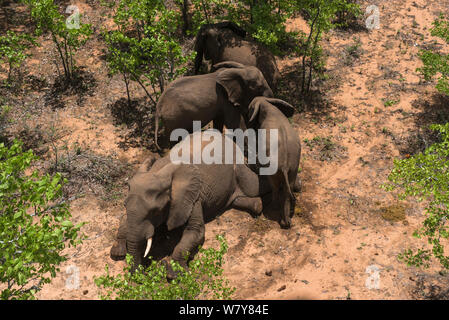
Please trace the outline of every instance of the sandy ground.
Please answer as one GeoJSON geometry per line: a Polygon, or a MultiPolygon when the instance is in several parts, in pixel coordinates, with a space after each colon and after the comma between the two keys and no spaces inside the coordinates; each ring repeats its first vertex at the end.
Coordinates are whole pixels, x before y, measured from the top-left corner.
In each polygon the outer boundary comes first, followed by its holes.
{"type": "MultiPolygon", "coordinates": [[[[380,30],[336,30],[326,36],[323,44],[327,57],[327,78],[317,85],[319,106],[307,108],[292,118],[302,142],[301,176],[304,190],[297,197],[297,207],[291,230],[282,230],[277,223],[262,217],[254,219],[245,213],[232,210],[207,225],[205,247],[216,246],[215,234],[225,234],[229,246],[225,266],[225,275],[236,288],[235,299],[414,299],[429,298],[429,292],[448,290],[449,278],[439,274],[440,268],[436,263],[428,270],[409,268],[396,258],[406,248],[417,248],[421,243],[411,236],[423,219],[423,206],[412,201],[398,203],[394,196],[382,190],[379,186],[386,182],[395,158],[405,157],[422,147],[425,127],[429,123],[446,120],[449,102],[437,94],[434,83],[425,83],[415,69],[421,65],[418,56],[419,49],[433,47],[447,52],[441,41],[428,35],[432,21],[449,8],[449,1],[402,0],[361,2],[363,11],[369,4],[377,4],[380,10],[380,30]],[[397,208],[404,215],[392,222],[387,214],[391,208],[397,208]],[[386,106],[386,101],[396,101],[392,106],[386,106]],[[347,50],[356,43],[355,50],[347,50]]],[[[96,35],[75,58],[93,78],[91,87],[78,92],[57,95],[52,84],[57,74],[50,38],[41,39],[42,46],[33,51],[34,56],[27,63],[27,69],[39,77],[40,89],[30,88],[9,97],[15,103],[23,106],[23,113],[18,113],[16,127],[42,127],[45,132],[43,162],[55,156],[48,137],[49,127],[59,134],[54,140],[55,146],[78,146],[83,150],[120,160],[134,168],[150,153],[146,147],[152,143],[135,137],[142,133],[133,119],[117,112],[120,99],[127,97],[120,76],[108,77],[100,39],[96,35]]],[[[122,214],[126,188],[118,182],[115,197],[101,197],[92,190],[86,190],[83,196],[72,201],[71,210],[74,222],[88,221],[82,230],[89,237],[80,246],[65,250],[69,257],[51,284],[46,285],[38,295],[38,299],[98,299],[97,290],[92,277],[102,275],[107,263],[112,273],[119,273],[125,264],[109,259],[109,252],[122,214]],[[69,266],[77,266],[81,283],[77,290],[66,287],[71,275],[69,266]]],[[[108,23],[102,9],[90,1],[78,1],[86,19],[95,25],[96,33],[108,23]]],[[[285,57],[277,61],[284,76],[299,68],[299,59],[285,57]]],[[[289,21],[289,28],[307,30],[307,24],[300,18],[289,21]]],[[[133,86],[136,100],[144,94],[133,86]]],[[[289,81],[287,86],[295,91],[295,82],[289,81]]]]}

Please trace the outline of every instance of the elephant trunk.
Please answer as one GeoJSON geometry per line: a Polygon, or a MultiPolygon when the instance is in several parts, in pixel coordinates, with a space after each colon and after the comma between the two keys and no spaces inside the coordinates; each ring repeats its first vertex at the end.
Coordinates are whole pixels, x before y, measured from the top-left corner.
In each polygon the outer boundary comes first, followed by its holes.
{"type": "Polygon", "coordinates": [[[133,263],[131,267],[131,272],[133,272],[134,273],[137,268],[142,262],[144,246],[144,242],[135,242],[127,241],[127,250],[129,254],[133,257],[133,263]]]}
{"type": "Polygon", "coordinates": [[[139,223],[133,221],[132,216],[128,216],[128,220],[129,226],[126,243],[127,243],[127,250],[129,254],[133,257],[133,264],[131,270],[134,272],[140,263],[141,265],[145,257],[147,257],[150,250],[151,249],[152,239],[154,235],[155,229],[152,223],[147,220],[139,223]]]}
{"type": "Polygon", "coordinates": [[[267,88],[269,89],[266,89],[263,95],[264,96],[269,98],[273,98],[274,96],[273,92],[271,88],[267,88]]]}

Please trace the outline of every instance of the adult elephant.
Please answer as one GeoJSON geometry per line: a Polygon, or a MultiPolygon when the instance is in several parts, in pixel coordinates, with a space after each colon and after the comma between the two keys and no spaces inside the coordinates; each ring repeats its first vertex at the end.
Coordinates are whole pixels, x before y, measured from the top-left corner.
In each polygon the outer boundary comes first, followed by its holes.
{"type": "MultiPolygon", "coordinates": [[[[198,247],[204,243],[205,237],[205,224],[229,209],[234,208],[246,211],[254,215],[259,215],[262,211],[262,201],[260,196],[269,190],[258,176],[244,164],[235,161],[228,164],[213,163],[209,164],[203,159],[200,163],[193,164],[194,150],[198,152],[194,144],[199,141],[202,154],[212,150],[220,154],[222,159],[232,151],[234,160],[238,158],[235,154],[239,154],[243,162],[241,151],[231,140],[217,131],[196,132],[175,146],[170,154],[154,162],[146,162],[129,182],[129,192],[125,203],[127,219],[123,219],[117,236],[117,241],[111,249],[110,255],[113,260],[123,260],[127,252],[134,257],[133,271],[151,250],[152,240],[160,226],[166,224],[168,231],[183,227],[181,239],[174,249],[170,258],[186,267],[188,262],[186,255],[192,258],[198,247]],[[179,162],[173,161],[173,154],[178,155],[179,151],[186,152],[188,161],[179,162]]],[[[174,273],[169,269],[169,277],[174,278],[174,273]]]]}
{"type": "Polygon", "coordinates": [[[208,74],[183,77],[172,82],[166,89],[159,99],[156,107],[155,126],[155,145],[159,149],[158,141],[159,119],[163,121],[166,136],[170,136],[173,130],[180,128],[193,132],[193,121],[200,121],[203,127],[213,120],[215,128],[222,131],[224,125],[230,129],[241,128],[243,122],[238,108],[247,108],[254,97],[259,96],[273,97],[273,92],[259,69],[252,66],[246,66],[236,62],[227,61],[214,65],[215,72],[208,74]]]}
{"type": "Polygon", "coordinates": [[[235,24],[231,22],[222,22],[222,23],[202,25],[197,35],[195,45],[196,56],[195,63],[195,74],[198,74],[203,61],[203,56],[207,60],[211,60],[212,65],[225,61],[234,61],[245,65],[258,67],[261,71],[271,88],[276,91],[278,83],[281,77],[276,62],[274,55],[266,48],[253,40],[245,39],[246,31],[235,24]]]}

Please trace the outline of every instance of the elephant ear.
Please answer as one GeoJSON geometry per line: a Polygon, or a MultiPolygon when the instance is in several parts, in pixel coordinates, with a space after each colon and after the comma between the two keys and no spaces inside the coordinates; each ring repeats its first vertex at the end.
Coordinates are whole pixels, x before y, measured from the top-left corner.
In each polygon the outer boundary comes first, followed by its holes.
{"type": "Polygon", "coordinates": [[[172,184],[171,193],[171,201],[169,214],[167,222],[167,227],[169,231],[179,227],[183,225],[187,222],[191,215],[195,204],[198,200],[201,193],[201,185],[202,187],[201,179],[198,168],[195,166],[184,166],[183,168],[175,173],[172,184]]]}
{"type": "Polygon", "coordinates": [[[266,101],[275,106],[288,118],[292,117],[296,109],[293,106],[286,102],[280,99],[270,98],[266,98],[266,101]]]}
{"type": "Polygon", "coordinates": [[[151,211],[162,212],[168,204],[170,200],[170,188],[172,180],[172,175],[175,168],[169,168],[169,166],[165,166],[168,167],[156,173],[143,173],[132,179],[134,180],[145,188],[144,197],[143,197],[147,211],[151,211]]]}
{"type": "Polygon", "coordinates": [[[138,173],[145,173],[149,171],[157,159],[157,157],[152,155],[153,156],[148,157],[141,165],[138,169],[137,172],[138,173]]]}
{"type": "Polygon", "coordinates": [[[234,68],[230,69],[226,69],[221,71],[220,70],[217,76],[217,83],[223,87],[227,93],[228,99],[234,106],[239,107],[240,105],[240,100],[243,94],[243,77],[245,70],[242,68],[234,68]]]}
{"type": "Polygon", "coordinates": [[[225,61],[216,64],[212,66],[210,71],[211,73],[223,68],[243,68],[246,66],[242,64],[237,62],[231,61],[225,61]]]}

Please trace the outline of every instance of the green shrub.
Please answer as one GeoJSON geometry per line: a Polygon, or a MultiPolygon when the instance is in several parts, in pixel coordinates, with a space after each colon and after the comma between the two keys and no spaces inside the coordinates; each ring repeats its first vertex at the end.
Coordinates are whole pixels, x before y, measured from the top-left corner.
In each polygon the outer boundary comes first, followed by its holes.
{"type": "Polygon", "coordinates": [[[325,64],[323,57],[322,49],[320,43],[322,35],[337,27],[345,26],[347,23],[345,20],[341,21],[341,13],[345,11],[345,15],[352,15],[357,16],[361,14],[360,7],[351,0],[337,0],[333,1],[323,0],[298,0],[298,8],[309,20],[310,30],[308,34],[304,34],[299,39],[297,54],[302,57],[302,63],[300,72],[302,76],[301,87],[302,95],[310,92],[313,77],[315,73],[321,76],[323,72],[325,64]]]}
{"type": "Polygon", "coordinates": [[[171,265],[174,271],[179,273],[178,277],[174,280],[167,282],[167,272],[165,266],[160,262],[152,261],[150,265],[145,269],[140,265],[134,273],[131,273],[132,257],[128,254],[126,260],[128,265],[123,269],[124,273],[113,277],[109,273],[108,266],[104,267],[107,274],[95,279],[96,284],[104,292],[100,293],[100,299],[135,300],[142,300],[146,299],[159,300],[174,300],[181,299],[186,300],[214,298],[215,299],[230,299],[236,288],[230,288],[227,280],[223,278],[223,257],[226,252],[228,247],[225,239],[221,236],[217,236],[217,239],[220,243],[220,248],[216,250],[212,248],[206,249],[200,248],[199,252],[196,258],[189,263],[189,268],[186,272],[179,264],[172,261],[171,265]]]}
{"type": "MultiPolygon", "coordinates": [[[[414,236],[418,238],[425,237],[432,249],[421,248],[416,251],[409,249],[399,255],[399,258],[411,266],[424,267],[429,267],[430,263],[433,258],[437,259],[444,268],[449,269],[449,256],[445,256],[444,245],[449,236],[449,123],[430,125],[431,129],[439,133],[441,140],[428,148],[423,152],[406,159],[394,161],[394,168],[388,178],[389,182],[382,187],[389,191],[401,188],[400,199],[412,197],[420,201],[426,201],[425,213],[426,217],[421,228],[414,232],[414,236]]],[[[441,55],[430,51],[421,51],[421,57],[425,67],[419,69],[428,80],[436,74],[440,75],[437,88],[441,92],[449,95],[448,77],[449,73],[448,56],[441,55]]],[[[440,37],[449,43],[449,22],[441,17],[433,23],[432,35],[440,37]]]]}
{"type": "MultiPolygon", "coordinates": [[[[73,78],[76,68],[76,64],[74,60],[74,56],[79,49],[84,45],[93,33],[91,25],[79,22],[69,26],[69,22],[74,22],[66,19],[64,15],[59,12],[59,8],[54,2],[54,0],[27,0],[31,13],[32,18],[36,25],[36,34],[40,35],[47,32],[50,33],[52,39],[55,45],[60,58],[60,61],[63,67],[66,82],[70,82],[73,78]]],[[[81,21],[81,14],[77,16],[81,21]]]]}
{"type": "MultiPolygon", "coordinates": [[[[421,50],[420,57],[424,65],[423,67],[417,69],[417,71],[421,72],[427,81],[431,80],[433,77],[437,76],[438,81],[437,85],[437,89],[444,94],[449,95],[449,55],[442,54],[428,50],[421,50]]],[[[431,30],[431,34],[441,38],[449,44],[449,20],[445,19],[443,15],[441,15],[440,18],[433,22],[433,27],[431,30]]]]}
{"type": "Polygon", "coordinates": [[[192,30],[191,34],[196,34],[202,24],[219,22],[227,20],[231,21],[248,31],[251,36],[271,49],[274,53],[281,53],[280,47],[291,38],[295,37],[296,33],[293,32],[287,33],[285,24],[288,18],[292,16],[297,8],[296,1],[287,0],[273,1],[241,0],[243,1],[221,0],[206,1],[202,0],[192,0],[192,30]]]}
{"type": "Polygon", "coordinates": [[[68,206],[61,197],[61,175],[40,175],[36,170],[27,176],[25,173],[36,158],[31,151],[23,152],[21,143],[15,141],[10,148],[0,143],[0,299],[34,299],[34,295],[45,284],[50,282],[56,275],[60,263],[66,260],[66,256],[62,254],[62,250],[67,247],[67,240],[71,246],[75,246],[81,242],[80,228],[82,224],[74,226],[70,220],[68,206]]]}
{"type": "Polygon", "coordinates": [[[36,45],[35,41],[30,35],[24,34],[19,34],[15,32],[8,30],[5,36],[0,36],[0,63],[5,63],[8,65],[7,80],[8,84],[11,79],[12,71],[15,69],[19,69],[22,64],[29,55],[25,52],[32,45],[36,45]]]}
{"type": "Polygon", "coordinates": [[[398,257],[403,260],[409,265],[428,267],[432,256],[436,258],[441,264],[445,268],[449,269],[449,257],[444,255],[444,250],[443,241],[449,237],[449,226],[448,222],[449,216],[449,123],[442,125],[432,125],[431,129],[439,132],[441,136],[442,141],[431,146],[423,152],[409,158],[394,161],[394,168],[388,178],[389,182],[383,186],[386,190],[391,191],[401,187],[400,199],[405,199],[410,196],[420,201],[428,201],[425,209],[426,217],[421,228],[414,232],[414,236],[418,238],[426,237],[428,243],[432,248],[431,250],[423,248],[419,249],[415,252],[409,248],[398,257]]]}
{"type": "Polygon", "coordinates": [[[166,8],[163,1],[157,0],[120,0],[115,3],[108,4],[114,9],[113,17],[117,30],[103,33],[108,46],[107,51],[108,63],[111,74],[119,73],[123,76],[129,101],[130,103],[129,81],[136,81],[144,90],[155,106],[159,95],[164,91],[166,83],[170,82],[186,72],[188,62],[194,58],[194,54],[190,55],[184,55],[176,34],[181,24],[180,12],[166,8]]]}

